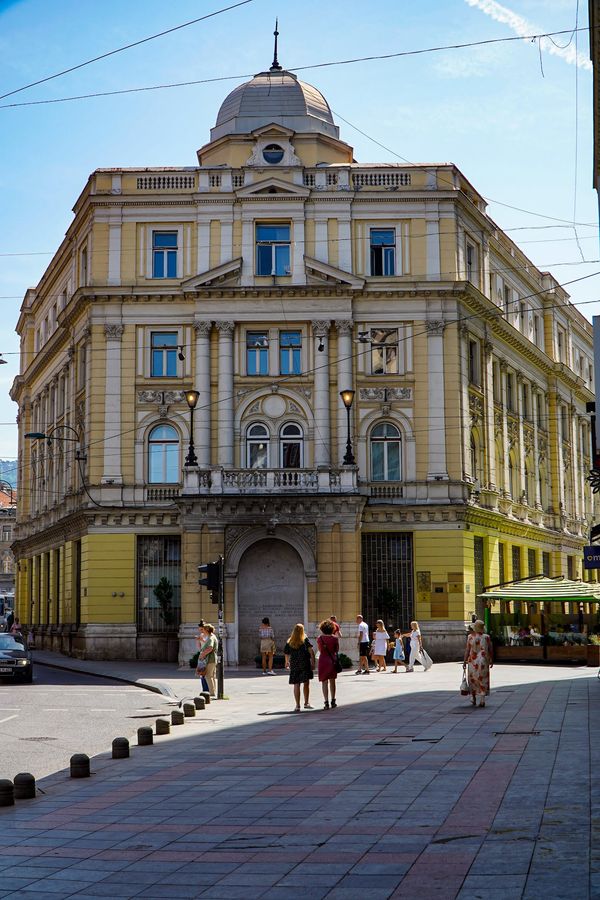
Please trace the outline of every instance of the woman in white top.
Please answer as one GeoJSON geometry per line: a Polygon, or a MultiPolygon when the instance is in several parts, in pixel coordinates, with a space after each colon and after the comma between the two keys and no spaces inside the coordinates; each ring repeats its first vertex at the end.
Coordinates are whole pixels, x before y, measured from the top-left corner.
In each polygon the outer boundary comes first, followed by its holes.
{"type": "Polygon", "coordinates": [[[422,655],[423,647],[419,626],[417,621],[413,621],[410,623],[411,631],[403,636],[410,638],[410,651],[409,664],[405,672],[414,672],[414,663],[417,659],[423,666],[424,664],[422,655]]]}
{"type": "Polygon", "coordinates": [[[389,635],[385,628],[383,620],[377,620],[376,625],[376,630],[373,634],[374,641],[372,654],[377,667],[377,672],[386,672],[386,656],[389,638],[389,635]]]}

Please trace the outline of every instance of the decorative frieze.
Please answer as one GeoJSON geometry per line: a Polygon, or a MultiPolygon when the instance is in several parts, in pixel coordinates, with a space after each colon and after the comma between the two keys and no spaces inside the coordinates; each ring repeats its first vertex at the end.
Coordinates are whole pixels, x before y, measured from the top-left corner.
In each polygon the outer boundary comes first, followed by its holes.
{"type": "Polygon", "coordinates": [[[168,391],[146,390],[141,390],[137,392],[137,399],[139,403],[154,403],[163,405],[183,402],[185,398],[185,392],[172,390],[168,391]]]}
{"type": "Polygon", "coordinates": [[[366,401],[378,401],[407,400],[409,401],[413,399],[413,389],[408,387],[397,387],[393,388],[377,387],[359,388],[359,399],[366,401]]]}

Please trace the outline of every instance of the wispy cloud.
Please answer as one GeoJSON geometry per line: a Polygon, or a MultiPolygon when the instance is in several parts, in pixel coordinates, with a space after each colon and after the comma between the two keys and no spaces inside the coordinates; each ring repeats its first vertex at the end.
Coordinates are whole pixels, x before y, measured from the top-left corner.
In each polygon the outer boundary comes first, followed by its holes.
{"type": "MultiPolygon", "coordinates": [[[[496,21],[507,25],[516,35],[524,37],[533,34],[540,33],[540,29],[512,10],[493,0],[464,0],[469,6],[477,8],[496,21]]],[[[592,64],[585,54],[577,52],[573,43],[566,47],[557,45],[549,38],[540,38],[540,45],[543,52],[559,57],[568,63],[587,70],[592,70],[592,64]]]]}

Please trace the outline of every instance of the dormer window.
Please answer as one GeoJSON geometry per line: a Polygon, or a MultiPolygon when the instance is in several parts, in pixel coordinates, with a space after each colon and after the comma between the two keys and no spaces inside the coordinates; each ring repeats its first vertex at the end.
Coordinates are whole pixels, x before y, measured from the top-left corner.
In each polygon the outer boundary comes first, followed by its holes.
{"type": "Polygon", "coordinates": [[[280,163],[284,156],[284,151],[282,147],[276,144],[268,144],[263,150],[263,158],[268,164],[272,165],[280,163]]]}

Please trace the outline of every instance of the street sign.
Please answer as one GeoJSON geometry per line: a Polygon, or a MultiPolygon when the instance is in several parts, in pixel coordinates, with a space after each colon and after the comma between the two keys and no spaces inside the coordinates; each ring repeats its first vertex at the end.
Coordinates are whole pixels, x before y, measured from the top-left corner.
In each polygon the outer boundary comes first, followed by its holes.
{"type": "Polygon", "coordinates": [[[591,569],[600,569],[600,545],[584,546],[584,569],[588,570],[591,569]]]}

